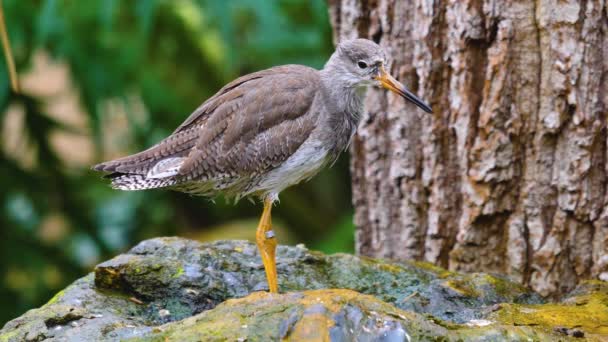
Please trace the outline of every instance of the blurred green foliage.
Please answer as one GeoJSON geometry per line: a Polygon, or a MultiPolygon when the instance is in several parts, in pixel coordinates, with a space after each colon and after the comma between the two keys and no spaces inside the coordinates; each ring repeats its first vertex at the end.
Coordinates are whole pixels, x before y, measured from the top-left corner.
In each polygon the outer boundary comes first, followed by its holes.
{"type": "MultiPolygon", "coordinates": [[[[166,235],[196,236],[223,223],[247,219],[253,232],[262,207],[243,201],[235,205],[219,200],[215,204],[208,200],[167,191],[125,192],[114,191],[85,165],[76,166],[65,161],[50,140],[55,132],[70,132],[90,139],[93,150],[92,163],[107,157],[104,123],[117,114],[108,110],[107,101],[124,104],[129,136],[110,143],[129,153],[151,146],[172,131],[195,108],[224,84],[240,75],[279,64],[298,63],[320,68],[332,52],[331,35],[325,2],[321,0],[231,1],[172,1],[142,0],[134,1],[4,0],[3,4],[11,43],[20,75],[32,69],[36,55],[43,51],[66,66],[82,108],[85,125],[79,128],[47,113],[50,98],[25,89],[20,95],[10,92],[5,64],[0,67],[0,122],[7,133],[7,113],[17,108],[22,112],[22,128],[11,133],[30,150],[31,163],[20,162],[4,139],[0,139],[0,223],[0,325],[28,309],[42,304],[67,284],[90,271],[95,263],[113,256],[145,238],[166,235]],[[132,115],[134,96],[143,104],[143,116],[132,115]],[[57,231],[49,236],[44,229],[51,226],[57,231]]],[[[332,169],[325,171],[310,182],[285,191],[272,215],[289,229],[292,240],[331,252],[352,250],[354,241],[351,209],[347,158],[343,157],[332,169]]],[[[68,154],[85,148],[77,143],[68,146],[68,154]]],[[[44,85],[54,80],[34,78],[34,84],[44,85]]]]}

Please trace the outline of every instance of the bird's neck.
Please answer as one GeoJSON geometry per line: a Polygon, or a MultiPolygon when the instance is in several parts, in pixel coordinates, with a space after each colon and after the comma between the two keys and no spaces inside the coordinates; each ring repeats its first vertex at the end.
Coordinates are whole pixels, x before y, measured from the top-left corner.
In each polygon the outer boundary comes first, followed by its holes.
{"type": "Polygon", "coordinates": [[[331,67],[331,65],[326,65],[324,69],[320,71],[320,76],[322,84],[322,98],[325,115],[322,133],[327,141],[333,142],[329,148],[329,160],[336,160],[339,155],[348,147],[352,138],[356,131],[364,111],[364,101],[366,94],[366,88],[357,86],[347,77],[341,76],[345,74],[331,67]]]}
{"type": "Polygon", "coordinates": [[[339,65],[332,64],[331,60],[320,72],[324,95],[327,99],[326,104],[329,104],[328,108],[332,114],[346,114],[356,125],[359,121],[364,109],[363,105],[366,94],[366,87],[355,84],[346,71],[341,70],[339,65]]]}

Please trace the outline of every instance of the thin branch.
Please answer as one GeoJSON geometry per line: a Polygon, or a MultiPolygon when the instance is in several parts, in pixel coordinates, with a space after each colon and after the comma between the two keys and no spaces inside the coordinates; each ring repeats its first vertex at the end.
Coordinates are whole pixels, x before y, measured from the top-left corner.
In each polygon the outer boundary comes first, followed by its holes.
{"type": "Polygon", "coordinates": [[[0,0],[0,38],[2,42],[3,49],[8,69],[11,86],[14,92],[19,93],[19,85],[13,57],[11,50],[5,22],[4,18],[4,14],[2,4],[0,0]]]}

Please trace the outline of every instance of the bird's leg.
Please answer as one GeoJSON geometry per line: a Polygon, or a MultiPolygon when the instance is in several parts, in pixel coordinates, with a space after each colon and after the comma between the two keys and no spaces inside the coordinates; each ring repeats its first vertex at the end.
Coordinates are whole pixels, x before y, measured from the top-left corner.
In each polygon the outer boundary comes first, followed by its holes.
{"type": "Polygon", "coordinates": [[[256,233],[256,240],[265,270],[270,292],[273,293],[278,293],[276,265],[275,253],[277,242],[271,227],[271,210],[273,201],[270,199],[264,199],[264,209],[256,233]]]}

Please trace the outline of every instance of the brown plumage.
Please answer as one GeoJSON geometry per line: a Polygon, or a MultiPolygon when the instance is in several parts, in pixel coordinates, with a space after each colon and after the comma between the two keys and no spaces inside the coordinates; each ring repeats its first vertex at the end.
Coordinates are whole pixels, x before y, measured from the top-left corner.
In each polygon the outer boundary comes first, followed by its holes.
{"type": "MultiPolygon", "coordinates": [[[[367,86],[382,86],[395,92],[430,113],[430,107],[416,97],[385,71],[386,58],[384,51],[376,44],[364,38],[342,42],[322,70],[296,65],[279,66],[243,76],[228,84],[200,106],[171,135],[149,149],[133,155],[96,165],[92,169],[108,172],[114,188],[125,190],[138,190],[156,188],[167,188],[199,195],[212,196],[221,193],[228,197],[258,196],[265,200],[265,209],[258,230],[258,244],[262,253],[275,252],[268,242],[273,239],[270,233],[270,208],[283,189],[311,177],[326,165],[334,161],[347,146],[363,113],[363,102],[367,86]]],[[[276,274],[273,281],[274,254],[262,254],[271,290],[276,291],[276,274]]]]}
{"type": "MultiPolygon", "coordinates": [[[[293,154],[310,135],[318,119],[318,112],[309,112],[320,83],[318,71],[304,66],[288,65],[272,68],[241,77],[227,85],[202,105],[168,137],[153,147],[134,155],[96,165],[94,170],[114,172],[109,176],[117,189],[134,190],[164,187],[171,187],[201,195],[214,195],[215,191],[227,190],[227,195],[235,196],[253,189],[258,178],[269,170],[278,166],[293,154]],[[179,170],[169,177],[156,178],[146,177],[151,170],[163,160],[172,160],[179,165],[179,170]],[[208,187],[198,185],[207,182],[208,187]]],[[[169,165],[160,165],[159,171],[166,170],[169,165]]]]}

